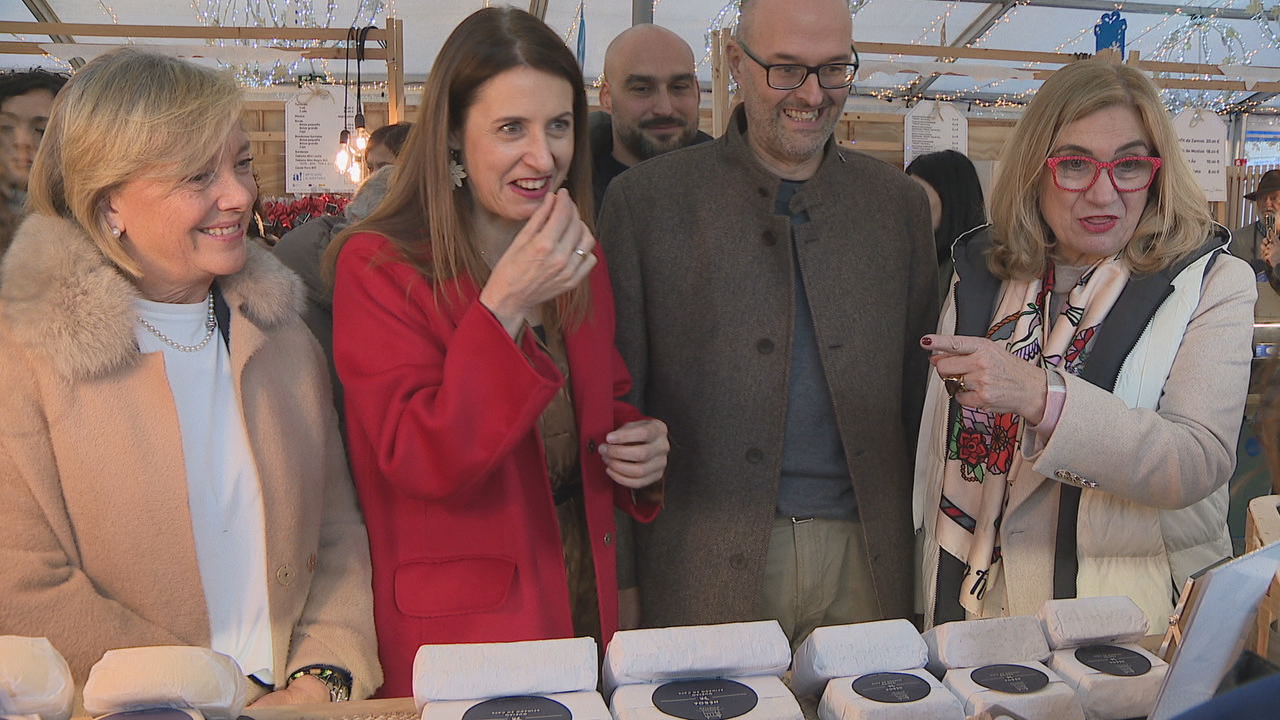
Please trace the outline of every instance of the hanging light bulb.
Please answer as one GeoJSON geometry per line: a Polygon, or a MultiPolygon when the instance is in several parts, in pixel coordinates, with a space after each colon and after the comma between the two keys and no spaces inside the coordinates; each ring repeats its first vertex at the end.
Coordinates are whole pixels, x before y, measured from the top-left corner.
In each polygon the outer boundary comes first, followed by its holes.
{"type": "Polygon", "coordinates": [[[365,116],[361,113],[355,114],[355,135],[354,144],[356,152],[362,156],[367,149],[370,134],[366,127],[365,116]]]}
{"type": "Polygon", "coordinates": [[[362,162],[353,162],[346,173],[349,180],[353,183],[359,185],[363,179],[363,170],[364,166],[362,162]]]}
{"type": "Polygon", "coordinates": [[[335,159],[335,167],[340,174],[346,173],[352,165],[354,159],[349,144],[350,132],[344,128],[340,135],[340,144],[335,159]]]}

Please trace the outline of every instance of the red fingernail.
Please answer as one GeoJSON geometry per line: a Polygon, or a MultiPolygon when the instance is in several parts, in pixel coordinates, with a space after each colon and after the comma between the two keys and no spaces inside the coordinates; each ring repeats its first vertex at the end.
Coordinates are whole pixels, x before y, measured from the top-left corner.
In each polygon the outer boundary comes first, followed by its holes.
{"type": "Polygon", "coordinates": [[[921,344],[925,346],[930,346],[933,342],[931,338],[926,336],[921,338],[921,344]]]}

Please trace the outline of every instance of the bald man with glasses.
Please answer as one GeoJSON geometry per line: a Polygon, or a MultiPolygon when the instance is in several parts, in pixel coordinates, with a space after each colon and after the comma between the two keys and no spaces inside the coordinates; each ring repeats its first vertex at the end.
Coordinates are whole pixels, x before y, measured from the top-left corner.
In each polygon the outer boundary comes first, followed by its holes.
{"type": "Polygon", "coordinates": [[[726,134],[709,143],[653,159],[619,176],[608,189],[598,228],[608,255],[618,315],[616,339],[636,381],[631,399],[672,428],[665,510],[653,524],[638,529],[640,585],[646,626],[663,626],[776,618],[796,645],[816,626],[913,615],[911,469],[928,362],[917,341],[936,325],[937,274],[927,198],[922,189],[895,167],[839,147],[832,138],[858,67],[848,6],[840,0],[746,0],[726,58],[744,101],[732,114],[726,134]]]}

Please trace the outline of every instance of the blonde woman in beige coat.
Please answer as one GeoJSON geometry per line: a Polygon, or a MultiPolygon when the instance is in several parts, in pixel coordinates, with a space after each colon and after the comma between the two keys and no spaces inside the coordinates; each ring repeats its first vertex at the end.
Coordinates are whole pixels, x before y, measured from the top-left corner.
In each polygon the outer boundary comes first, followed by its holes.
{"type": "Polygon", "coordinates": [[[29,183],[34,214],[21,228],[3,266],[0,303],[0,633],[47,637],[68,660],[78,684],[107,649],[180,644],[209,647],[234,657],[253,682],[258,704],[314,702],[369,696],[381,683],[372,618],[367,540],[347,471],[320,350],[300,317],[304,297],[299,279],[245,235],[256,191],[247,138],[239,126],[240,92],[233,79],[185,62],[130,49],[105,55],[81,69],[58,100],[29,183]]]}

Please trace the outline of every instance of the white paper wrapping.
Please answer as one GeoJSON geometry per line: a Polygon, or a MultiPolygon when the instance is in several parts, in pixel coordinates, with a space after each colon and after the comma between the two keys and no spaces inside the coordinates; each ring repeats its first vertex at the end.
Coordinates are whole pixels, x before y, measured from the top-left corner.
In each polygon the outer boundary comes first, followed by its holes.
{"type": "Polygon", "coordinates": [[[816,628],[797,650],[792,664],[791,687],[797,696],[816,695],[821,693],[829,680],[880,672],[899,671],[924,667],[928,659],[928,648],[919,633],[909,621],[902,619],[816,628]]]}
{"type": "Polygon", "coordinates": [[[419,647],[413,665],[413,687],[416,706],[420,711],[428,702],[456,700],[477,700],[516,695],[544,695],[595,690],[597,685],[597,649],[593,637],[501,643],[423,645],[419,647]]]}
{"type": "Polygon", "coordinates": [[[1067,684],[1075,689],[1084,711],[1086,720],[1122,720],[1150,715],[1169,666],[1164,661],[1138,646],[1130,644],[1120,646],[1144,656],[1151,664],[1151,670],[1144,675],[1131,677],[1109,675],[1089,667],[1076,659],[1074,647],[1053,651],[1049,665],[1067,684]]]}
{"type": "MultiPolygon", "coordinates": [[[[778,676],[771,675],[724,678],[749,686],[758,695],[758,704],[750,711],[734,720],[803,720],[803,714],[795,697],[778,676]]],[[[653,692],[664,682],[643,684],[630,684],[618,687],[611,697],[610,708],[614,720],[673,720],[673,718],[655,707],[652,701],[653,692]]],[[[705,720],[717,720],[713,716],[705,720]]]]}
{"type": "Polygon", "coordinates": [[[1063,720],[1084,720],[1083,710],[1073,689],[1043,663],[1032,661],[1014,663],[1044,672],[1049,677],[1049,684],[1038,692],[1023,694],[1012,694],[989,689],[973,681],[969,674],[976,668],[958,668],[947,670],[942,683],[963,701],[966,715],[971,717],[986,711],[995,705],[1024,718],[1063,720]]]}
{"type": "Polygon", "coordinates": [[[620,631],[615,634],[606,651],[603,669],[604,690],[607,698],[619,685],[645,684],[681,678],[732,677],[755,675],[781,676],[791,663],[791,653],[788,639],[776,620],[753,622],[620,631]]]}
{"type": "Polygon", "coordinates": [[[75,688],[68,664],[46,638],[33,638],[17,636],[0,636],[0,716],[38,716],[44,720],[67,720],[72,714],[75,688]]]}
{"type": "MultiPolygon", "coordinates": [[[[570,711],[574,720],[610,720],[610,713],[599,693],[594,691],[547,694],[546,697],[562,704],[570,711]]],[[[455,700],[453,701],[434,701],[426,703],[422,708],[421,720],[461,720],[466,711],[484,700],[455,700]]]]}
{"type": "Polygon", "coordinates": [[[897,672],[913,675],[926,681],[930,687],[930,694],[921,700],[903,703],[891,703],[879,702],[863,697],[853,690],[854,677],[833,678],[828,683],[818,708],[819,720],[965,720],[965,712],[961,701],[931,674],[923,669],[904,669],[897,672]]]}
{"type": "Polygon", "coordinates": [[[928,667],[935,675],[942,675],[948,668],[971,668],[1000,663],[1019,663],[1025,661],[1046,662],[1050,652],[1038,618],[1031,616],[1006,617],[945,623],[929,629],[923,635],[929,652],[928,667]]]}
{"type": "Polygon", "coordinates": [[[85,711],[94,716],[116,712],[164,707],[195,709],[211,720],[230,720],[239,716],[246,702],[248,690],[247,681],[233,658],[206,648],[169,646],[109,650],[91,670],[83,692],[85,711]]]}
{"type": "Polygon", "coordinates": [[[1147,634],[1149,624],[1145,613],[1127,596],[1109,596],[1103,597],[1051,600],[1044,603],[1037,614],[1051,650],[1095,644],[1112,644],[1137,642],[1147,634]]]}

